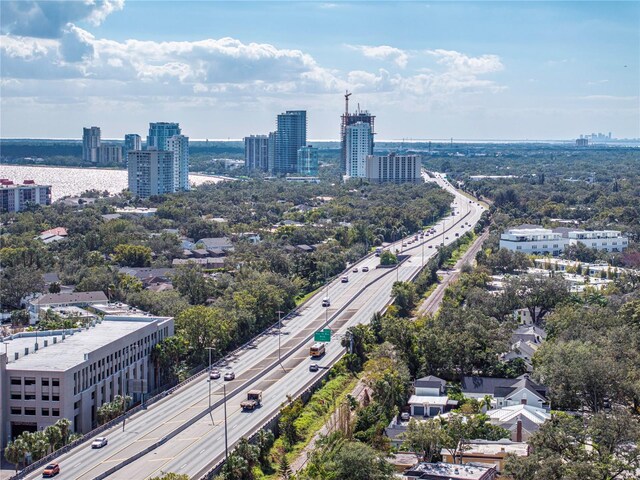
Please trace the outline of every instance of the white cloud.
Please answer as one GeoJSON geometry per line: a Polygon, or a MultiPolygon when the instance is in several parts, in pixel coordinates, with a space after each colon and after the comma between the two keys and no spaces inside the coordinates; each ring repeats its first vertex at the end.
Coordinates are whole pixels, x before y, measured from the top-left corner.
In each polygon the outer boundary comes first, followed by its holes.
{"type": "Polygon", "coordinates": [[[79,22],[85,19],[94,25],[99,25],[107,16],[116,11],[124,9],[124,0],[99,0],[65,1],[56,0],[34,1],[18,0],[20,1],[1,0],[0,5],[0,31],[4,34],[43,38],[61,38],[68,23],[79,22]]]}
{"type": "Polygon", "coordinates": [[[500,71],[505,68],[497,55],[488,54],[477,57],[471,57],[462,53],[451,50],[438,49],[434,50],[428,50],[427,53],[436,57],[438,63],[446,66],[449,71],[464,75],[477,75],[491,73],[500,71]]]}
{"type": "Polygon", "coordinates": [[[405,68],[407,66],[409,55],[404,51],[400,49],[386,45],[377,46],[355,45],[349,45],[350,48],[360,51],[365,57],[389,61],[391,61],[401,68],[405,68]]]}

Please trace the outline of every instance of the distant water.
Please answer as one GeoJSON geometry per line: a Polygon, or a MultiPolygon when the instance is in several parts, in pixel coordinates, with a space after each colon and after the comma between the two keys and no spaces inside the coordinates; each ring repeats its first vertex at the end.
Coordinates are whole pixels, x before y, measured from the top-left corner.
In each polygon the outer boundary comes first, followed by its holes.
{"type": "MultiPolygon", "coordinates": [[[[87,168],[75,168],[40,166],[24,166],[0,165],[0,178],[7,178],[17,183],[22,183],[24,179],[33,180],[37,183],[52,185],[52,200],[54,201],[66,196],[77,196],[85,191],[93,189],[101,191],[107,190],[112,194],[119,193],[128,187],[128,176],[126,170],[122,170],[87,168]]],[[[217,183],[226,179],[224,177],[190,174],[189,178],[192,185],[198,185],[208,182],[217,183]]]]}

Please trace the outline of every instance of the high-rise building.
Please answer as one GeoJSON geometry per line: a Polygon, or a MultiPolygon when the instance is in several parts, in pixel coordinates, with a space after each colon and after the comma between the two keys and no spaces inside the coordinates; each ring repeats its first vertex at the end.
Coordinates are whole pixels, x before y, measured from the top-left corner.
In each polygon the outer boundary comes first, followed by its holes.
{"type": "Polygon", "coordinates": [[[140,135],[136,134],[126,134],[124,138],[124,142],[123,155],[125,162],[127,161],[127,152],[134,150],[142,150],[142,146],[141,139],[140,135]]]}
{"type": "Polygon", "coordinates": [[[276,142],[277,132],[271,132],[268,134],[267,149],[268,150],[267,157],[267,171],[271,173],[275,173],[275,160],[276,142]]]}
{"type": "Polygon", "coordinates": [[[403,183],[411,182],[414,183],[421,181],[421,158],[417,155],[409,155],[390,153],[384,156],[376,155],[369,155],[367,158],[367,173],[366,177],[372,182],[382,183],[386,182],[403,183]]]}
{"type": "Polygon", "coordinates": [[[306,176],[317,176],[318,172],[318,148],[308,145],[300,148],[297,153],[297,173],[306,176]]]}
{"type": "Polygon", "coordinates": [[[173,135],[166,140],[165,150],[173,152],[174,158],[174,185],[175,191],[189,191],[189,138],[183,135],[173,135]]]}
{"type": "Polygon", "coordinates": [[[101,144],[99,148],[98,163],[103,164],[118,164],[122,163],[122,148],[120,145],[110,144],[101,144]]]}
{"type": "Polygon", "coordinates": [[[159,150],[166,150],[166,143],[167,139],[175,135],[181,135],[181,130],[178,123],[158,122],[154,123],[150,123],[149,131],[146,148],[148,149],[155,148],[159,150]]]}
{"type": "Polygon", "coordinates": [[[268,167],[268,135],[253,135],[244,138],[245,158],[245,168],[248,170],[254,170],[267,171],[268,167]]]}
{"type": "Polygon", "coordinates": [[[99,159],[99,151],[101,144],[101,132],[99,127],[92,126],[83,128],[83,151],[82,158],[84,162],[98,163],[99,159]]]}
{"type": "Polygon", "coordinates": [[[363,178],[367,176],[367,172],[366,168],[367,162],[367,156],[372,155],[372,145],[371,124],[360,121],[347,126],[345,138],[346,146],[346,175],[350,177],[359,178],[363,178]]]}
{"type": "Polygon", "coordinates": [[[277,116],[277,133],[275,141],[275,163],[273,173],[277,175],[283,175],[297,172],[297,153],[299,148],[306,145],[306,134],[307,128],[306,111],[301,110],[297,111],[287,111],[277,116]]]}
{"type": "Polygon", "coordinates": [[[0,212],[18,212],[24,210],[29,204],[38,205],[51,205],[51,185],[38,185],[32,180],[24,180],[23,184],[14,184],[11,180],[2,178],[0,181],[0,212]]]}
{"type": "Polygon", "coordinates": [[[347,141],[346,137],[347,131],[347,127],[360,122],[365,123],[370,125],[370,133],[369,150],[368,155],[373,155],[374,143],[374,124],[375,116],[371,115],[368,111],[361,111],[359,106],[355,113],[349,113],[348,104],[350,93],[345,94],[345,112],[341,117],[341,168],[342,172],[348,175],[347,166],[347,141]]]}
{"type": "Polygon", "coordinates": [[[128,176],[129,190],[135,195],[142,198],[146,198],[153,195],[159,195],[168,193],[172,193],[176,191],[174,174],[175,170],[174,163],[174,152],[151,149],[140,151],[130,151],[128,155],[128,176]]]}

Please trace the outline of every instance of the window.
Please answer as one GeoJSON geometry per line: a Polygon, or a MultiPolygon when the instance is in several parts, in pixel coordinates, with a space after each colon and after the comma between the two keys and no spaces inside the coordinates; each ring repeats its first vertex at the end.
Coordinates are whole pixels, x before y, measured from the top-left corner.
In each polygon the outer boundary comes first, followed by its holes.
{"type": "Polygon", "coordinates": [[[49,416],[49,409],[47,408],[42,408],[41,411],[41,415],[44,416],[49,416]]]}
{"type": "Polygon", "coordinates": [[[60,415],[59,410],[54,408],[53,410],[52,408],[52,416],[58,417],[60,415]]]}
{"type": "Polygon", "coordinates": [[[42,394],[41,399],[44,401],[49,401],[49,395],[47,394],[42,394]]]}
{"type": "Polygon", "coordinates": [[[26,386],[31,385],[35,385],[36,381],[35,382],[35,378],[31,377],[29,378],[25,378],[24,381],[24,385],[26,386]]]}
{"type": "Polygon", "coordinates": [[[74,401],[74,409],[78,409],[80,405],[80,401],[76,401],[75,403],[74,401]]]}
{"type": "Polygon", "coordinates": [[[25,400],[35,400],[36,398],[36,397],[35,393],[32,394],[26,393],[24,397],[25,400]]]}
{"type": "Polygon", "coordinates": [[[11,385],[21,385],[22,383],[22,379],[17,377],[11,377],[11,385]]]}
{"type": "Polygon", "coordinates": [[[56,394],[52,395],[52,401],[59,401],[59,395],[54,395],[56,394]]]}
{"type": "Polygon", "coordinates": [[[22,399],[21,393],[17,392],[12,392],[10,396],[11,399],[14,400],[21,400],[21,397],[22,399]]]}
{"type": "Polygon", "coordinates": [[[35,416],[36,414],[36,409],[34,408],[25,408],[24,411],[24,415],[35,416]]]}
{"type": "Polygon", "coordinates": [[[60,382],[58,378],[54,378],[53,380],[52,378],[52,386],[59,386],[60,382]]]}
{"type": "Polygon", "coordinates": [[[20,415],[22,414],[22,410],[21,407],[11,407],[11,411],[10,409],[11,414],[16,415],[20,415]]]}
{"type": "Polygon", "coordinates": [[[41,385],[44,386],[49,386],[49,379],[47,378],[42,378],[41,381],[41,385]]]}

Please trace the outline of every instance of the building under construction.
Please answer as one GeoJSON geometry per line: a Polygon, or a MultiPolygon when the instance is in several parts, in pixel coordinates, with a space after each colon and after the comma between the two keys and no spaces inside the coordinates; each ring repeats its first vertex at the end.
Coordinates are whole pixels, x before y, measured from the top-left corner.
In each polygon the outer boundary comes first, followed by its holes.
{"type": "Polygon", "coordinates": [[[340,134],[341,142],[341,169],[343,174],[347,172],[347,164],[346,139],[347,127],[358,122],[368,123],[371,128],[371,135],[370,150],[369,154],[373,154],[374,140],[374,122],[375,116],[371,115],[368,111],[361,111],[358,104],[357,110],[353,113],[349,113],[349,98],[352,94],[346,91],[345,96],[345,111],[341,118],[341,130],[340,134]]]}

